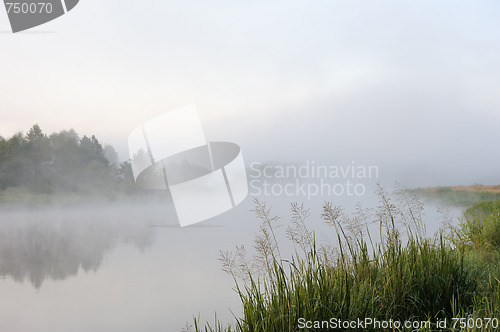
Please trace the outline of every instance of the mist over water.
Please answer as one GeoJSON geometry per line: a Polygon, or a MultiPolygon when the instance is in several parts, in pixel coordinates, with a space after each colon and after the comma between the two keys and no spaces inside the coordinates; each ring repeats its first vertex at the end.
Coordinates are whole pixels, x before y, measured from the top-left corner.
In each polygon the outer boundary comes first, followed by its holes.
{"type": "MultiPolygon", "coordinates": [[[[180,331],[187,322],[192,323],[192,317],[201,314],[202,321],[212,321],[215,313],[223,321],[230,322],[234,319],[230,309],[238,316],[241,309],[232,278],[223,272],[218,258],[221,251],[234,250],[236,245],[244,245],[252,256],[254,237],[261,223],[251,210],[255,207],[250,196],[243,203],[231,211],[200,224],[184,228],[178,226],[173,207],[166,202],[155,200],[67,207],[37,208],[28,209],[14,208],[0,210],[0,290],[2,297],[0,304],[0,330],[5,331],[145,331],[180,331]]],[[[306,226],[315,231],[318,242],[333,241],[336,236],[334,230],[324,224],[320,218],[322,204],[326,200],[343,207],[347,215],[355,212],[357,202],[365,208],[374,208],[379,204],[374,193],[376,186],[368,185],[366,195],[359,197],[340,196],[336,197],[315,196],[308,199],[304,197],[264,196],[257,197],[272,207],[272,213],[280,217],[275,225],[282,252],[285,257],[293,252],[293,246],[285,234],[290,218],[290,203],[297,200],[312,210],[306,226]]],[[[430,235],[439,229],[439,216],[432,205],[427,205],[423,217],[430,235]]],[[[371,223],[370,227],[377,239],[377,225],[371,223]]]]}
{"type": "Polygon", "coordinates": [[[26,211],[0,211],[1,224],[0,229],[0,289],[2,293],[0,304],[0,331],[177,331],[198,312],[211,313],[215,310],[220,312],[222,318],[229,319],[226,307],[238,304],[230,282],[219,269],[217,260],[220,244],[235,232],[221,224],[212,223],[181,230],[175,222],[167,218],[168,212],[165,205],[141,203],[133,206],[117,204],[97,207],[93,206],[64,209],[38,209],[26,211]]]}

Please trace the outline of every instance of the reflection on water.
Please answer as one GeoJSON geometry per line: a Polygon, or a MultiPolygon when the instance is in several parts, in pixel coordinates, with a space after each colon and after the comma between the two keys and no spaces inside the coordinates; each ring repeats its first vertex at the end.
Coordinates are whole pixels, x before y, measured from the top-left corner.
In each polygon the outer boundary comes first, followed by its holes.
{"type": "Polygon", "coordinates": [[[256,223],[247,224],[250,206],[242,206],[217,219],[187,228],[179,228],[174,209],[163,202],[135,202],[130,204],[111,204],[99,207],[59,208],[32,210],[0,210],[0,319],[0,331],[17,332],[26,331],[49,332],[100,332],[179,331],[200,312],[202,319],[211,320],[215,311],[222,320],[231,321],[233,317],[229,308],[238,313],[238,298],[233,289],[232,279],[221,271],[218,260],[219,250],[228,250],[253,234],[256,223]]]}
{"type": "Polygon", "coordinates": [[[154,238],[152,229],[148,223],[130,219],[121,219],[122,215],[108,213],[91,215],[84,210],[76,210],[58,214],[46,211],[33,211],[20,213],[12,212],[2,216],[2,223],[0,223],[0,276],[11,278],[19,282],[27,280],[36,288],[40,288],[45,279],[62,280],[78,274],[80,269],[86,272],[95,272],[99,269],[106,253],[113,249],[117,244],[121,242],[130,244],[142,251],[151,246],[154,238]]]}

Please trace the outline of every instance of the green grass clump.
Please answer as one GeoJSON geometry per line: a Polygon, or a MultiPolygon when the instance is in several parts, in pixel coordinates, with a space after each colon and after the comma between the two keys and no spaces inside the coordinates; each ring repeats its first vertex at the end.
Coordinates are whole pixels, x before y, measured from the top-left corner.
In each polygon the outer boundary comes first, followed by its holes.
{"type": "Polygon", "coordinates": [[[477,260],[492,267],[496,267],[500,257],[500,200],[498,201],[488,201],[475,203],[472,207],[468,208],[465,213],[458,226],[453,228],[452,239],[456,247],[464,250],[470,256],[477,260]]]}
{"type": "MultiPolygon", "coordinates": [[[[482,267],[481,289],[477,298],[472,317],[500,317],[500,200],[498,201],[486,201],[476,203],[466,210],[463,217],[457,227],[453,228],[452,236],[452,240],[458,250],[462,250],[466,253],[465,258],[469,264],[482,267]]],[[[458,315],[463,316],[472,315],[460,309],[458,315]]]]}
{"type": "MultiPolygon", "coordinates": [[[[301,317],[308,321],[328,322],[333,318],[344,321],[370,318],[380,321],[398,320],[427,321],[431,325],[415,330],[428,331],[437,329],[436,320],[446,318],[449,326],[453,317],[500,318],[500,296],[498,260],[493,262],[486,253],[497,253],[500,247],[498,203],[492,203],[493,207],[485,203],[477,204],[467,211],[464,221],[447,236],[442,233],[427,239],[421,217],[422,206],[416,197],[403,197],[395,204],[381,187],[378,192],[382,204],[372,216],[361,211],[353,217],[346,217],[340,208],[324,203],[322,219],[335,230],[336,242],[328,244],[317,244],[315,234],[305,226],[309,211],[301,205],[292,204],[292,221],[287,233],[296,250],[290,259],[283,259],[275,234],[276,220],[267,206],[257,200],[255,212],[262,222],[255,244],[256,256],[249,260],[243,247],[238,247],[236,253],[222,253],[223,268],[233,276],[243,307],[243,313],[232,330],[241,331],[298,331],[301,317]],[[372,241],[368,223],[371,216],[378,225],[380,241],[372,241]]],[[[231,327],[223,328],[221,324],[200,326],[195,319],[195,331],[232,331],[231,327]]],[[[314,331],[328,330],[325,325],[314,331]]],[[[366,330],[383,330],[372,326],[366,330]]]]}

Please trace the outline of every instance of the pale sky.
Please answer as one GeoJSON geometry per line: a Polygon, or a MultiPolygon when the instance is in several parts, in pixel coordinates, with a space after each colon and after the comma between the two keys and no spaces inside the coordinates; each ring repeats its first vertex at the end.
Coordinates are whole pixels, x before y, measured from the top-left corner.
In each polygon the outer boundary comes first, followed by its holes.
{"type": "Polygon", "coordinates": [[[23,33],[11,34],[5,10],[0,10],[0,136],[7,137],[18,131],[26,131],[37,122],[46,133],[73,128],[80,134],[95,135],[102,141],[114,145],[123,159],[127,156],[127,135],[142,122],[166,111],[196,103],[208,140],[229,141],[240,144],[247,162],[315,160],[333,164],[355,162],[379,165],[381,174],[414,185],[489,184],[500,183],[500,129],[500,3],[496,1],[359,1],[355,0],[293,1],[115,1],[81,0],[78,6],[65,16],[23,33]]]}

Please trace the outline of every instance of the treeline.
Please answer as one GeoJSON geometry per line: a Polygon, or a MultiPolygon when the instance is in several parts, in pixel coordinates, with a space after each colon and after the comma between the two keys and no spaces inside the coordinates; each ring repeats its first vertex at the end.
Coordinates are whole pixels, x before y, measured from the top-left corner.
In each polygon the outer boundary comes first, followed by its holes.
{"type": "Polygon", "coordinates": [[[134,183],[130,162],[119,163],[116,151],[109,144],[103,147],[95,136],[85,136],[81,137],[72,129],[46,135],[36,123],[26,134],[18,133],[7,139],[0,136],[0,191],[4,191],[10,188],[21,188],[37,194],[62,194],[66,193],[87,194],[105,194],[126,193],[134,191],[134,183]]]}

